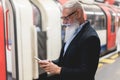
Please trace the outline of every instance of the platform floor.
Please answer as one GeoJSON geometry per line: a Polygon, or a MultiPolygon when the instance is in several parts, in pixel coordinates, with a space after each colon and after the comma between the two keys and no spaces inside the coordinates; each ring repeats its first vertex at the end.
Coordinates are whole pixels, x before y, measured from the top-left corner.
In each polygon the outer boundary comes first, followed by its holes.
{"type": "Polygon", "coordinates": [[[100,61],[99,64],[99,68],[98,68],[96,73],[95,80],[120,80],[120,56],[118,54],[114,54],[116,55],[113,55],[100,61]]]}

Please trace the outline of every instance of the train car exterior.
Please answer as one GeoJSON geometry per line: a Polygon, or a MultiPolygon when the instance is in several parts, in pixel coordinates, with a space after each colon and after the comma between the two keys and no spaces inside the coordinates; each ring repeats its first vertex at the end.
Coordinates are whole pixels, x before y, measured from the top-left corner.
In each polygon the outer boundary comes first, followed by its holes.
{"type": "MultiPolygon", "coordinates": [[[[36,60],[35,62],[34,56],[36,56],[40,58],[41,59],[56,59],[59,55],[62,44],[61,29],[62,31],[61,24],[62,26],[61,21],[62,22],[60,18],[61,16],[61,9],[62,11],[61,5],[62,4],[55,0],[43,0],[45,1],[39,0],[1,0],[0,3],[0,33],[1,31],[0,38],[0,64],[1,62],[0,68],[2,68],[2,71],[0,71],[0,80],[10,80],[8,79],[17,80],[30,80],[37,79],[39,75],[43,72],[39,67],[38,69],[38,64],[36,60]]],[[[117,20],[118,16],[118,12],[107,6],[103,4],[90,4],[82,3],[82,4],[84,11],[85,16],[84,17],[91,22],[92,27],[96,30],[100,38],[101,42],[101,52],[100,56],[106,55],[106,52],[116,49],[116,42],[115,44],[116,38],[116,27],[118,26],[118,22],[120,19],[117,20]]]]}
{"type": "Polygon", "coordinates": [[[90,21],[92,26],[97,32],[100,38],[101,44],[101,52],[100,56],[103,56],[107,54],[107,53],[116,49],[116,31],[117,23],[116,25],[117,21],[117,15],[115,11],[111,8],[108,7],[108,6],[101,4],[91,4],[93,5],[89,4],[83,4],[84,11],[86,16],[87,16],[87,20],[88,20],[90,21]]]}
{"type": "Polygon", "coordinates": [[[58,57],[61,45],[61,24],[60,15],[61,17],[60,7],[59,3],[56,2],[52,0],[43,0],[45,1],[37,0],[30,0],[32,1],[26,0],[1,0],[1,4],[2,4],[0,7],[1,13],[0,13],[2,17],[0,17],[1,21],[4,21],[4,27],[1,23],[0,30],[4,31],[0,36],[2,37],[1,40],[2,42],[1,47],[5,49],[6,53],[1,50],[2,52],[0,55],[1,59],[0,60],[1,62],[3,59],[2,65],[0,68],[4,68],[2,72],[0,72],[0,80],[10,80],[8,79],[17,80],[32,80],[38,78],[39,73],[43,72],[42,71],[38,69],[38,65],[34,58],[34,56],[41,57],[39,58],[46,59],[54,59],[58,57]],[[4,43],[5,40],[6,42],[6,44],[2,44],[4,43]],[[40,45],[37,44],[39,43],[40,45]]]}

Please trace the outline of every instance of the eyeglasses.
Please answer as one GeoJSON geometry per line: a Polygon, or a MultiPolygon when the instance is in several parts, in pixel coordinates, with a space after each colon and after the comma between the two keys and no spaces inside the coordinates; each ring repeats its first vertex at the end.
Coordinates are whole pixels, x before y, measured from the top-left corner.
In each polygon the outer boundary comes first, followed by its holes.
{"type": "Polygon", "coordinates": [[[69,17],[76,13],[76,11],[73,12],[67,16],[61,17],[61,19],[65,20],[69,20],[69,17]]]}

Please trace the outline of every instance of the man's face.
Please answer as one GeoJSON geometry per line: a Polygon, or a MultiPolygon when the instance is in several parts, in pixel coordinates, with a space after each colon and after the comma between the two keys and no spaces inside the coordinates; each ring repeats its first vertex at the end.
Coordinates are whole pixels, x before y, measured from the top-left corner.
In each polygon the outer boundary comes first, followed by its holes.
{"type": "Polygon", "coordinates": [[[61,19],[63,20],[63,24],[72,24],[76,18],[77,17],[76,12],[77,14],[77,10],[71,10],[67,8],[65,9],[63,9],[63,11],[61,19]]]}
{"type": "Polygon", "coordinates": [[[65,27],[66,25],[65,36],[65,42],[70,39],[72,35],[73,35],[75,31],[79,26],[79,21],[77,19],[77,11],[75,10],[65,9],[64,8],[63,13],[61,18],[63,19],[63,23],[65,27]]]}

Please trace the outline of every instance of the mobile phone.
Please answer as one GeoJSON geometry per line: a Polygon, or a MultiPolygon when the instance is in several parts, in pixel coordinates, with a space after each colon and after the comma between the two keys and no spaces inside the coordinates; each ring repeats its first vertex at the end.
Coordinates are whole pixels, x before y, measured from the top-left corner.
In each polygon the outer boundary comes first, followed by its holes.
{"type": "Polygon", "coordinates": [[[37,57],[35,55],[34,57],[37,61],[41,61],[42,60],[37,57]]]}

